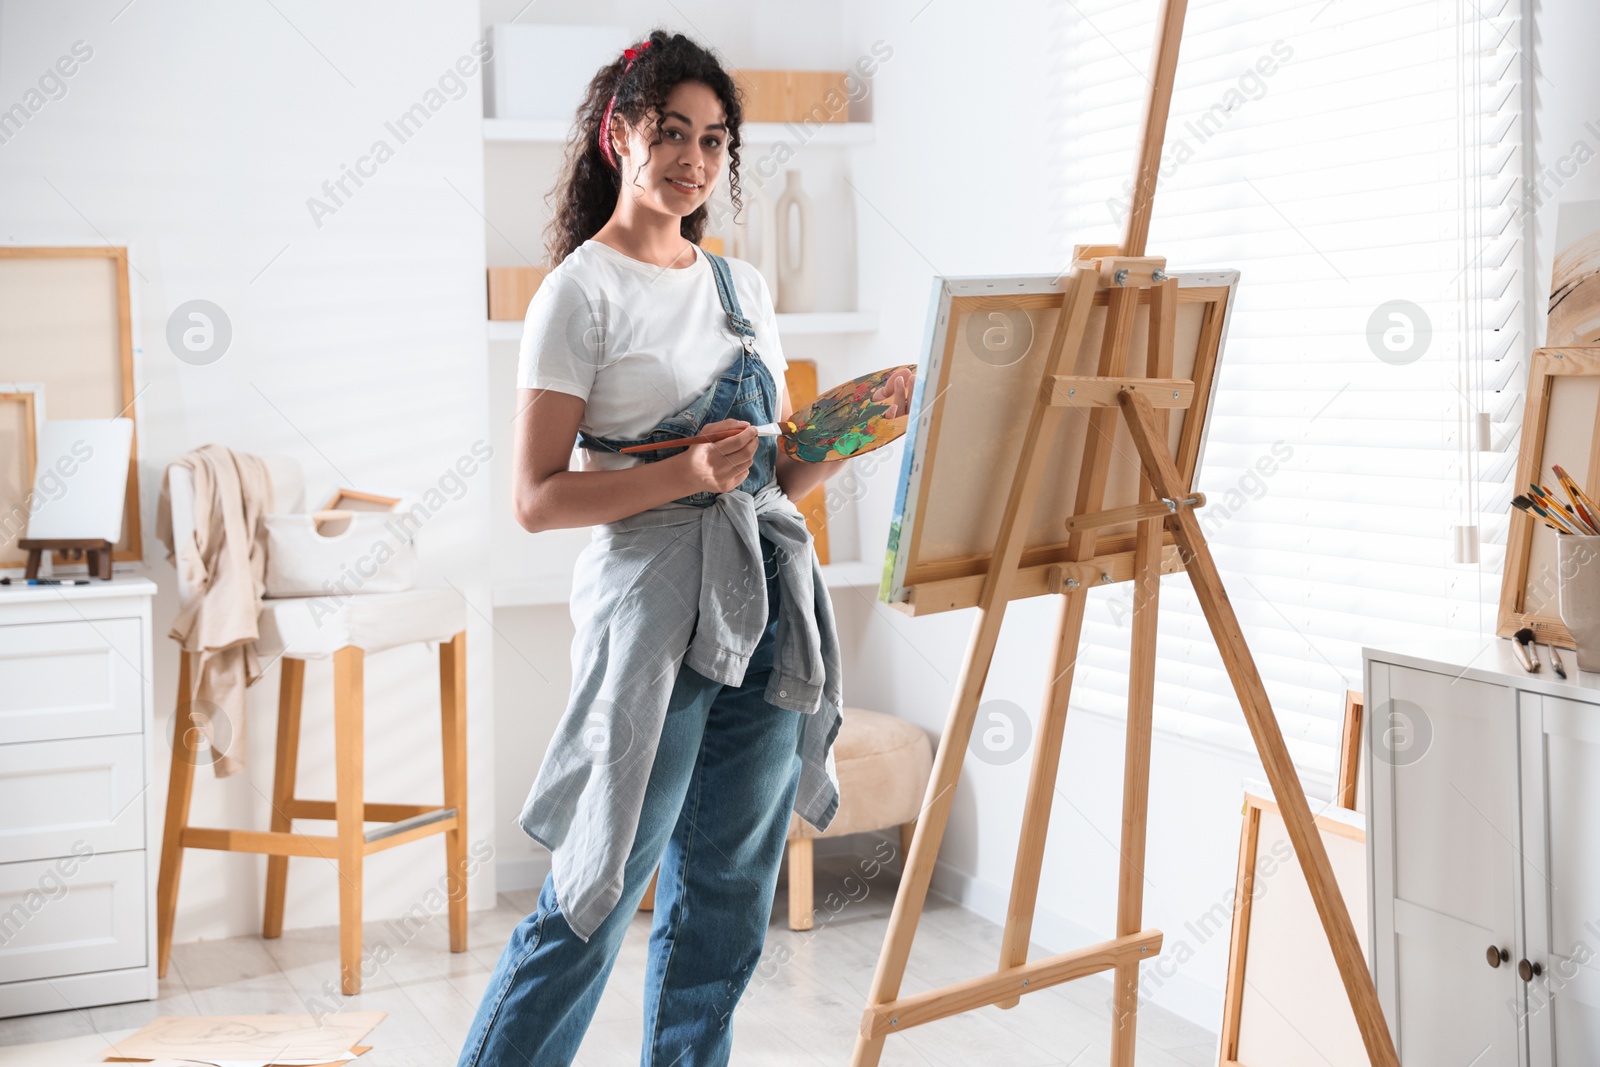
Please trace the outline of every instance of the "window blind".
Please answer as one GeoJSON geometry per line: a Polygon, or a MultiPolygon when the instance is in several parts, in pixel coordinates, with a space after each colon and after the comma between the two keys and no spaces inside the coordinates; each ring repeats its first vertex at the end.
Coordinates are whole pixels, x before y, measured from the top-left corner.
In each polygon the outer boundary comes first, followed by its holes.
{"type": "MultiPolygon", "coordinates": [[[[1423,636],[1493,631],[1522,401],[1527,304],[1521,271],[1521,0],[1318,0],[1277,9],[1243,0],[1195,0],[1189,5],[1148,248],[1175,269],[1230,266],[1242,271],[1198,485],[1209,499],[1199,515],[1285,735],[1303,769],[1332,770],[1346,688],[1361,689],[1361,647],[1423,636]]],[[[1120,240],[1154,29],[1156,3],[1062,0],[1053,7],[1054,56],[1050,105],[1056,232],[1063,265],[1075,244],[1120,240]]],[[[1235,746],[1248,744],[1238,703],[1186,575],[1163,578],[1156,694],[1158,727],[1235,746]]],[[[1073,704],[1112,715],[1125,714],[1131,586],[1092,592],[1073,704]]]]}

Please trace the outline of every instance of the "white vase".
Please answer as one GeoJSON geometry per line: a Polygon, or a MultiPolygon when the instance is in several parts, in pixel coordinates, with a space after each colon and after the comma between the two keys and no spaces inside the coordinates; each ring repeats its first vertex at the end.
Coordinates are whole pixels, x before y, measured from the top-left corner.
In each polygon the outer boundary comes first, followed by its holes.
{"type": "Polygon", "coordinates": [[[1580,670],[1600,671],[1600,536],[1584,536],[1560,533],[1556,538],[1558,550],[1558,601],[1560,617],[1575,640],[1577,664],[1580,670]]]}
{"type": "Polygon", "coordinates": [[[733,227],[731,254],[754,265],[765,279],[774,302],[778,300],[779,289],[776,268],[777,263],[771,210],[765,198],[755,188],[743,191],[742,220],[733,227]]]}
{"type": "Polygon", "coordinates": [[[779,284],[775,310],[782,313],[801,313],[813,311],[815,303],[814,241],[812,232],[813,212],[811,200],[801,187],[800,172],[792,169],[787,172],[785,188],[776,205],[775,219],[777,271],[779,284]]]}

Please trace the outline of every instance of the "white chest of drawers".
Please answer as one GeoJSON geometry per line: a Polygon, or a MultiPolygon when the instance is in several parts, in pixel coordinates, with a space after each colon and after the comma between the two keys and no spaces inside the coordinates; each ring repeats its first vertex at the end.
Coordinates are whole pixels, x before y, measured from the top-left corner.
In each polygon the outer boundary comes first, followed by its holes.
{"type": "Polygon", "coordinates": [[[151,600],[157,588],[148,578],[121,576],[87,586],[0,586],[0,1017],[153,998],[157,991],[154,907],[157,842],[149,790],[159,737],[153,723],[151,600]]]}
{"type": "Polygon", "coordinates": [[[1543,647],[1544,668],[1531,675],[1517,665],[1507,640],[1486,638],[1396,651],[1365,648],[1371,957],[1379,995],[1406,1067],[1587,1067],[1600,1062],[1600,673],[1578,671],[1573,653],[1563,651],[1569,680],[1556,677],[1543,647]]]}

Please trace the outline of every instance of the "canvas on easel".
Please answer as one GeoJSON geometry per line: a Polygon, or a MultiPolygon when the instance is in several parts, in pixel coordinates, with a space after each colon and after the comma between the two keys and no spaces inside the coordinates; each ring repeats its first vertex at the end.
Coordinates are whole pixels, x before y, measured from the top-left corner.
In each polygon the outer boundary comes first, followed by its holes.
{"type": "MultiPolygon", "coordinates": [[[[1015,417],[1033,399],[1058,326],[1067,277],[1042,275],[936,278],[890,532],[879,599],[911,615],[922,615],[975,605],[990,559],[1009,484],[992,473],[1016,468],[1027,421],[1015,417]]],[[[1236,270],[1178,273],[1172,375],[1193,383],[1198,418],[1180,417],[1170,429],[1171,453],[1181,472],[1192,482],[1203,454],[1209,396],[1220,372],[1220,356],[1239,275],[1236,270]]],[[[1070,530],[1060,519],[1076,506],[1079,468],[1089,430],[1088,419],[1071,419],[1057,436],[1051,462],[1061,474],[1042,487],[1012,597],[1043,595],[1049,565],[1066,561],[1070,530]]],[[[1137,504],[1139,463],[1126,427],[1117,424],[1108,466],[1105,508],[1137,504]]],[[[1096,557],[1085,568],[1099,567],[1119,581],[1130,576],[1134,522],[1100,528],[1096,557]]],[[[1109,310],[1109,293],[1097,293],[1068,373],[1095,373],[1109,310]]],[[[1152,299],[1149,290],[1138,290],[1129,345],[1136,351],[1148,348],[1152,299]]],[[[1164,536],[1163,571],[1180,570],[1170,533],[1164,536]]]]}
{"type": "MultiPolygon", "coordinates": [[[[974,624],[904,867],[852,1055],[852,1067],[876,1067],[888,1035],[985,1006],[1014,1007],[1030,992],[1106,971],[1113,979],[1111,1063],[1116,1067],[1135,1064],[1140,966],[1161,956],[1163,933],[1143,924],[1143,901],[1160,579],[1172,555],[1188,574],[1231,681],[1285,824],[1365,1050],[1376,1067],[1399,1067],[1394,1045],[1336,877],[1270,702],[1195,513],[1206,501],[1192,488],[1215,370],[1185,356],[1191,378],[1179,374],[1182,286],[1163,258],[1145,253],[1186,0],[1163,0],[1123,240],[1117,245],[1077,246],[1065,284],[1033,297],[1055,314],[1040,358],[987,400],[989,424],[1017,440],[1013,460],[975,469],[968,451],[984,436],[957,425],[947,448],[930,429],[954,389],[940,396],[930,360],[920,367],[912,404],[929,447],[907,449],[899,529],[884,584],[885,599],[906,591],[916,612],[975,606],[974,624]],[[999,959],[993,972],[907,995],[900,988],[1007,607],[1016,596],[1059,595],[1060,614],[1049,655],[999,959]],[[1115,929],[1108,940],[1029,960],[1029,946],[1065,724],[1089,588],[1121,581],[1134,582],[1123,805],[1115,929]],[[974,480],[1004,487],[971,515],[974,480]],[[914,569],[937,558],[946,568],[925,574],[914,569]],[[906,531],[908,514],[924,534],[906,531]]],[[[949,337],[942,356],[955,362],[995,362],[1023,346],[949,337]]],[[[1033,319],[1004,315],[975,327],[1030,331],[1033,319]]],[[[937,302],[930,335],[940,329],[937,302]]],[[[975,382],[988,370],[970,367],[975,382]]]]}

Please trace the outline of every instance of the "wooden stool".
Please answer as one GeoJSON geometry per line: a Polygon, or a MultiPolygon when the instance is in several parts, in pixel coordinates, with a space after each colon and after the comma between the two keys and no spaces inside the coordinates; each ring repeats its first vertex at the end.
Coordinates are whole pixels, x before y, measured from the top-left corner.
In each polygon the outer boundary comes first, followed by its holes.
{"type": "Polygon", "coordinates": [[[888,714],[861,708],[843,707],[843,723],[832,747],[840,789],[840,806],[827,830],[820,834],[796,813],[791,814],[787,848],[789,929],[806,930],[813,927],[813,841],[818,837],[834,837],[898,826],[902,863],[908,851],[932,770],[932,746],[922,727],[888,714]]]}
{"type": "MultiPolygon", "coordinates": [[[[367,803],[364,798],[364,653],[377,649],[350,642],[333,649],[336,797],[333,801],[300,799],[294,796],[305,658],[283,655],[270,832],[204,828],[190,825],[189,812],[199,730],[188,728],[193,653],[181,652],[176,731],[157,889],[158,975],[167,975],[184,848],[200,848],[267,854],[268,862],[262,937],[281,936],[289,856],[307,856],[336,861],[339,873],[341,988],[347,996],[361,992],[362,872],[364,856],[434,834],[446,834],[449,950],[465,952],[467,941],[466,632],[459,628],[452,637],[404,634],[406,614],[455,627],[465,623],[459,597],[449,589],[349,596],[339,610],[348,614],[354,601],[357,619],[342,626],[321,621],[312,629],[346,638],[366,630],[385,630],[381,647],[421,640],[438,639],[444,803],[436,804],[367,803]],[[337,821],[334,836],[300,834],[291,828],[295,818],[337,821]],[[390,825],[364,831],[365,820],[390,825]]],[[[273,637],[292,651],[311,633],[293,617],[325,597],[264,600],[262,638],[270,647],[273,637]]]]}

